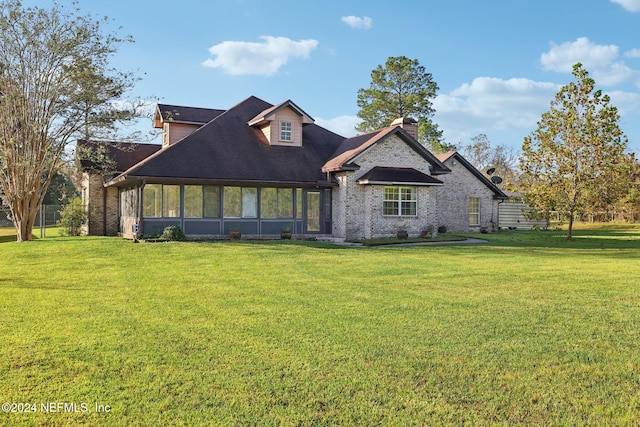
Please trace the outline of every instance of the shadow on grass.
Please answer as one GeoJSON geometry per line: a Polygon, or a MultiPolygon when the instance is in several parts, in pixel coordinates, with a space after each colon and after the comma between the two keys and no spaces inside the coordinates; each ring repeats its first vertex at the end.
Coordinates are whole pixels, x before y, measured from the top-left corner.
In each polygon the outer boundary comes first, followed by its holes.
{"type": "Polygon", "coordinates": [[[15,233],[14,235],[0,235],[0,243],[2,243],[15,242],[17,237],[16,237],[15,233]]]}
{"type": "Polygon", "coordinates": [[[533,230],[531,231],[501,231],[484,235],[474,234],[468,236],[487,239],[490,246],[530,248],[546,248],[592,250],[601,250],[612,249],[619,250],[640,250],[640,233],[636,230],[574,230],[572,240],[568,240],[565,230],[533,230]]]}

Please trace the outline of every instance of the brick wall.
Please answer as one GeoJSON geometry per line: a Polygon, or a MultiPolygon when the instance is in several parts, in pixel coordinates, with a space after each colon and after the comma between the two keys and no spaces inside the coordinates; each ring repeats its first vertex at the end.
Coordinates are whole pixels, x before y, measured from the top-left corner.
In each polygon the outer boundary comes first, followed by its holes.
{"type": "Polygon", "coordinates": [[[417,187],[417,217],[391,217],[382,215],[383,204],[384,186],[378,185],[361,185],[356,182],[359,178],[375,166],[396,167],[411,167],[426,174],[430,174],[429,163],[397,136],[392,135],[361,154],[356,161],[360,169],[354,172],[342,172],[335,175],[340,185],[333,192],[333,236],[350,239],[361,238],[371,238],[387,236],[395,236],[399,228],[405,228],[411,237],[419,235],[423,228],[428,225],[437,225],[436,202],[436,194],[435,187],[417,187]]]}
{"type": "Polygon", "coordinates": [[[497,201],[493,200],[494,193],[466,168],[452,157],[445,162],[446,166],[453,171],[449,174],[439,175],[437,178],[444,182],[444,186],[438,188],[437,192],[438,208],[438,225],[445,225],[448,231],[459,232],[478,232],[481,228],[485,227],[490,231],[494,230],[497,225],[497,201]],[[479,198],[480,210],[480,226],[469,226],[469,200],[472,196],[479,198]]]}
{"type": "Polygon", "coordinates": [[[117,235],[119,227],[119,221],[118,217],[119,203],[118,188],[105,188],[103,184],[104,180],[102,175],[96,174],[83,173],[81,183],[81,187],[82,202],[85,207],[87,214],[87,222],[82,229],[83,234],[90,235],[117,235]],[[105,220],[105,210],[106,212],[106,223],[105,220]]]}

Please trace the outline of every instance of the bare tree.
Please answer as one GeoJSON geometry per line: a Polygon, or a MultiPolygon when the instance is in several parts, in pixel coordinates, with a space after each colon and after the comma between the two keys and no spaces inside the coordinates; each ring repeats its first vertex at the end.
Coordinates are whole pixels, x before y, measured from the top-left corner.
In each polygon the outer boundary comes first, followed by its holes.
{"type": "Polygon", "coordinates": [[[463,156],[479,170],[485,173],[490,169],[493,169],[493,175],[501,177],[503,181],[502,187],[508,189],[513,189],[517,183],[517,172],[519,152],[514,148],[504,145],[492,145],[486,134],[480,134],[470,139],[473,142],[460,148],[463,156]]]}

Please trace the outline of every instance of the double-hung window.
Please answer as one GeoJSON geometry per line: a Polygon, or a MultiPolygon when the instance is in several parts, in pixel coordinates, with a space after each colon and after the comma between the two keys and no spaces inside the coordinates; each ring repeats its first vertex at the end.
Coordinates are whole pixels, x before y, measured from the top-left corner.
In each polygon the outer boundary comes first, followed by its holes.
{"type": "Polygon", "coordinates": [[[385,187],[384,190],[383,211],[383,215],[388,216],[417,216],[417,192],[415,187],[395,187],[385,187]]]}
{"type": "Polygon", "coordinates": [[[283,121],[281,122],[280,131],[280,140],[286,142],[292,142],[292,123],[287,121],[283,121]]]}

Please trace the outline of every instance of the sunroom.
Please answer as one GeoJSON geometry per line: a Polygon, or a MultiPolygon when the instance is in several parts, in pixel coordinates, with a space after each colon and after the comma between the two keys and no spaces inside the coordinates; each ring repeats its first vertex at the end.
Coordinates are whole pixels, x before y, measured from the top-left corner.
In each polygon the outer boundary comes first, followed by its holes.
{"type": "Polygon", "coordinates": [[[176,183],[148,183],[143,186],[122,189],[120,200],[120,231],[122,235],[134,234],[149,236],[161,234],[166,226],[180,226],[189,237],[201,238],[227,236],[233,230],[239,230],[244,237],[278,237],[282,231],[289,231],[295,235],[315,235],[331,233],[331,188],[316,188],[226,185],[200,185],[176,183]],[[136,200],[142,201],[139,205],[136,200]]]}

